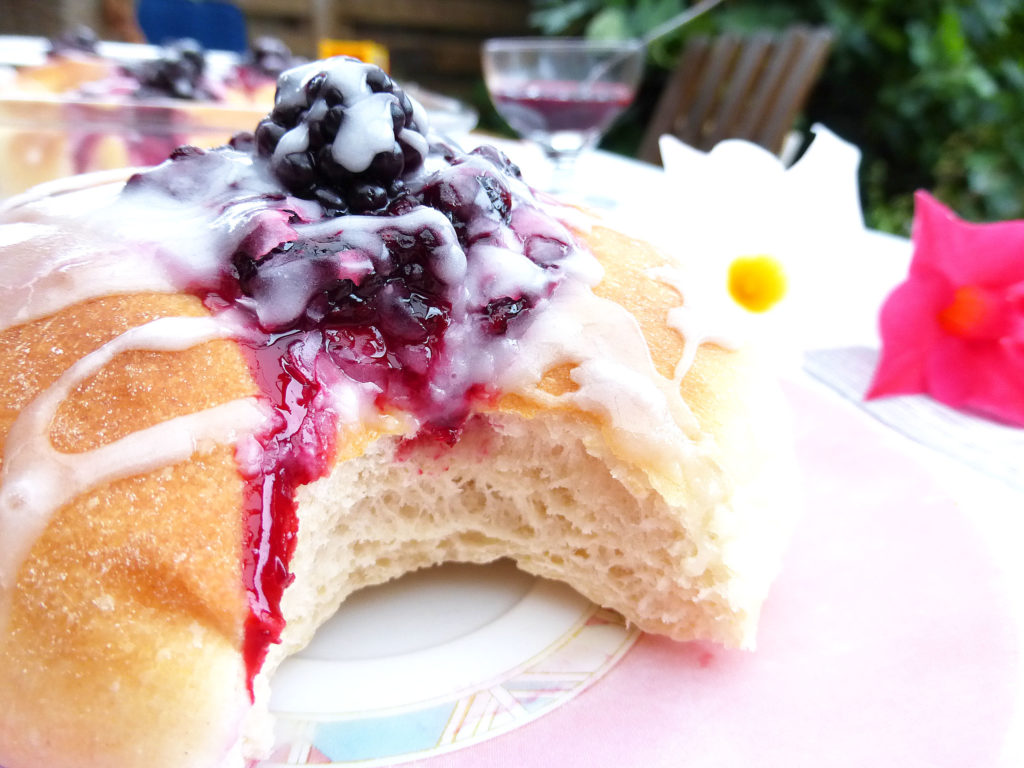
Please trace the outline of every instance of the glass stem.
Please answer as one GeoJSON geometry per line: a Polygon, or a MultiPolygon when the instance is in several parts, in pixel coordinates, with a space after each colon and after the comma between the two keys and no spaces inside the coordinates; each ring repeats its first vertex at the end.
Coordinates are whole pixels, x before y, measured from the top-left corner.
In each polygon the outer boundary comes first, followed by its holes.
{"type": "Polygon", "coordinates": [[[574,151],[568,152],[551,151],[546,153],[551,163],[551,174],[548,185],[548,191],[554,193],[565,193],[573,190],[573,182],[576,163],[579,153],[574,151]]]}

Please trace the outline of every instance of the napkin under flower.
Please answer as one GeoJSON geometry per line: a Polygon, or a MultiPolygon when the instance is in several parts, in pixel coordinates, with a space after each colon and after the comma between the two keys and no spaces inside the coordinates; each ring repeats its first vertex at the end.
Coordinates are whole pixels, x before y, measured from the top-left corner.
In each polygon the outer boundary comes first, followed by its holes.
{"type": "MultiPolygon", "coordinates": [[[[644,234],[669,253],[678,253],[697,270],[687,278],[692,289],[683,302],[700,306],[702,316],[711,317],[727,338],[757,336],[776,351],[783,366],[799,368],[802,350],[857,341],[864,337],[863,326],[873,335],[876,309],[860,318],[856,308],[866,303],[859,281],[865,232],[857,182],[860,151],[821,124],[813,127],[814,137],[804,154],[790,167],[770,151],[745,140],[732,139],[721,142],[709,152],[700,151],[666,134],[659,143],[665,174],[665,192],[658,209],[664,235],[655,223],[644,234]]],[[[885,294],[878,294],[876,308],[885,294]]]]}
{"type": "Polygon", "coordinates": [[[967,222],[924,191],[915,196],[915,213],[912,236],[915,251],[906,280],[889,295],[880,314],[881,354],[867,398],[906,394],[926,394],[951,407],[981,415],[1024,428],[1024,220],[980,224],[967,222]]]}

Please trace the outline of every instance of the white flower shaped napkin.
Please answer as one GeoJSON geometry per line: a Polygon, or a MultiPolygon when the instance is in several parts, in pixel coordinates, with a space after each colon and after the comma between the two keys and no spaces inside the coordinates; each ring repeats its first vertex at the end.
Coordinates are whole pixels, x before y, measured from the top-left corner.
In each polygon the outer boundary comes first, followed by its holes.
{"type": "Polygon", "coordinates": [[[645,234],[665,250],[700,266],[686,277],[699,283],[685,299],[720,317],[724,332],[769,334],[788,355],[786,362],[796,362],[800,353],[812,348],[875,343],[877,310],[889,289],[903,277],[909,253],[905,241],[868,232],[864,227],[857,180],[860,151],[820,124],[815,126],[813,140],[804,154],[788,169],[777,156],[750,142],[728,139],[705,154],[668,135],[659,140],[664,166],[664,188],[659,205],[649,218],[645,234]]]}

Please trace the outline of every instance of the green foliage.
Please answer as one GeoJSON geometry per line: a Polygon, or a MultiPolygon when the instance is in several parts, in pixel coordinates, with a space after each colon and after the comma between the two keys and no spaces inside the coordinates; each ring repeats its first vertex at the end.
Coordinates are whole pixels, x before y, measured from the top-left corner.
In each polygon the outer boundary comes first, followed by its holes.
{"type": "MultiPolygon", "coordinates": [[[[683,0],[572,0],[565,2],[558,0],[533,0],[535,9],[530,18],[532,24],[545,35],[574,35],[600,39],[623,39],[642,36],[650,30],[682,11],[687,5],[683,0]]],[[[657,41],[649,48],[649,61],[654,68],[670,69],[678,57],[682,34],[677,34],[657,41]]],[[[701,28],[703,22],[699,19],[692,28],[701,28]]]]}
{"type": "MultiPolygon", "coordinates": [[[[830,26],[837,36],[827,68],[806,109],[805,122],[822,122],[863,149],[861,186],[870,225],[904,233],[909,225],[914,189],[927,188],[965,217],[981,220],[1024,218],[1024,46],[1024,0],[730,0],[682,32],[652,46],[648,78],[662,83],[688,34],[781,27],[794,23],[830,26]]],[[[687,0],[534,0],[533,22],[545,34],[580,34],[604,37],[638,35],[687,6],[687,0]]],[[[638,136],[653,106],[654,94],[631,115],[640,127],[622,126],[618,135],[638,136]]]]}

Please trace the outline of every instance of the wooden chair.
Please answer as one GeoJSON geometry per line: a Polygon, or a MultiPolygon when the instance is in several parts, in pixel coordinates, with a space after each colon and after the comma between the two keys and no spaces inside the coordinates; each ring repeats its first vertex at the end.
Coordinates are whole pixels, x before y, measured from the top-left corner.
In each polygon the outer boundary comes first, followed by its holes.
{"type": "Polygon", "coordinates": [[[664,134],[672,134],[688,144],[705,151],[726,138],[745,138],[778,154],[782,151],[786,138],[823,69],[833,38],[829,30],[798,26],[778,32],[765,31],[751,35],[725,34],[715,38],[695,37],[686,44],[679,63],[668,81],[645,134],[638,153],[641,159],[659,164],[658,138],[664,134]]]}

